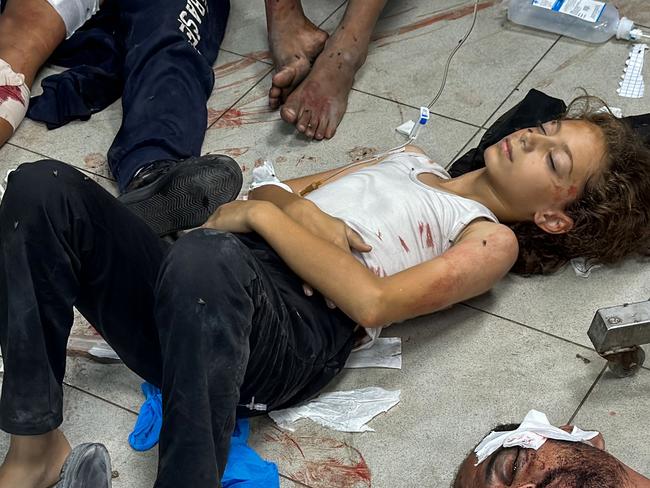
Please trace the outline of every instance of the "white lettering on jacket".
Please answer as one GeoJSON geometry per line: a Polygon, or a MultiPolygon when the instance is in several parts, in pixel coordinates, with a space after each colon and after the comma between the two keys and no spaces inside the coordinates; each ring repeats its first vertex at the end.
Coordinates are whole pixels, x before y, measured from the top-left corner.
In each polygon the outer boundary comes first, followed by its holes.
{"type": "Polygon", "coordinates": [[[201,39],[201,37],[199,28],[208,10],[207,0],[187,0],[186,5],[180,13],[178,17],[179,25],[179,30],[185,35],[192,46],[196,48],[201,39]]]}

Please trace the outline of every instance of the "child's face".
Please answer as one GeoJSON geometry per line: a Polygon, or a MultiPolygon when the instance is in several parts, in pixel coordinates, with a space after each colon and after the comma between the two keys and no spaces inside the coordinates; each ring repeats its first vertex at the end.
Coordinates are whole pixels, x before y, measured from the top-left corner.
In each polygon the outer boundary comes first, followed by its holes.
{"type": "Polygon", "coordinates": [[[604,168],[605,146],[601,130],[591,123],[580,120],[550,121],[538,127],[519,130],[486,149],[484,154],[488,176],[499,197],[503,203],[529,217],[549,209],[560,211],[581,195],[590,178],[598,178],[604,168]]]}

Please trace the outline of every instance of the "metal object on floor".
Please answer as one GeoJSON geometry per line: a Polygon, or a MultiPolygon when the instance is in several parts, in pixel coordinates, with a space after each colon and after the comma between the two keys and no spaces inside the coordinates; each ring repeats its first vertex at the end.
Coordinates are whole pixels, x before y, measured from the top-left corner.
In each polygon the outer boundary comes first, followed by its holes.
{"type": "Polygon", "coordinates": [[[619,377],[626,377],[635,374],[645,361],[645,351],[639,346],[650,343],[650,300],[636,303],[627,304],[599,309],[593,319],[588,334],[597,352],[608,361],[608,366],[612,373],[619,377]]]}

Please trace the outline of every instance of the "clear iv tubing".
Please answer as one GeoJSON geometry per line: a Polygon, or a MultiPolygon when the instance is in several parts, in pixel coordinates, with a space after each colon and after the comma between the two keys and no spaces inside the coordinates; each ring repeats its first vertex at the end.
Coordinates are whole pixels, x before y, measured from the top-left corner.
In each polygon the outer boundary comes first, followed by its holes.
{"type": "MultiPolygon", "coordinates": [[[[409,136],[409,139],[404,143],[396,147],[363,160],[347,165],[335,173],[322,180],[314,182],[301,191],[299,195],[303,196],[316,189],[324,183],[332,178],[349,169],[369,162],[380,158],[401,152],[407,146],[415,140],[415,136],[409,136]]],[[[479,0],[475,0],[473,13],[472,22],[467,32],[452,51],[448,57],[446,62],[440,87],[437,93],[427,106],[429,110],[438,100],[442,94],[446,85],[449,69],[452,59],[471,34],[475,26],[477,17],[479,0]]]]}

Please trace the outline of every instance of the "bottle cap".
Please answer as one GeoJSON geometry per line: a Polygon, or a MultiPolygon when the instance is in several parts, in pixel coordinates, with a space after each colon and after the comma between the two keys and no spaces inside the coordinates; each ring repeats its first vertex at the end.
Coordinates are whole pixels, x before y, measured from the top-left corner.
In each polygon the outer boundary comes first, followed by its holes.
{"type": "Polygon", "coordinates": [[[624,17],[620,19],[617,29],[616,35],[617,39],[631,40],[632,38],[630,34],[634,26],[634,22],[627,18],[628,17],[624,17]]]}

